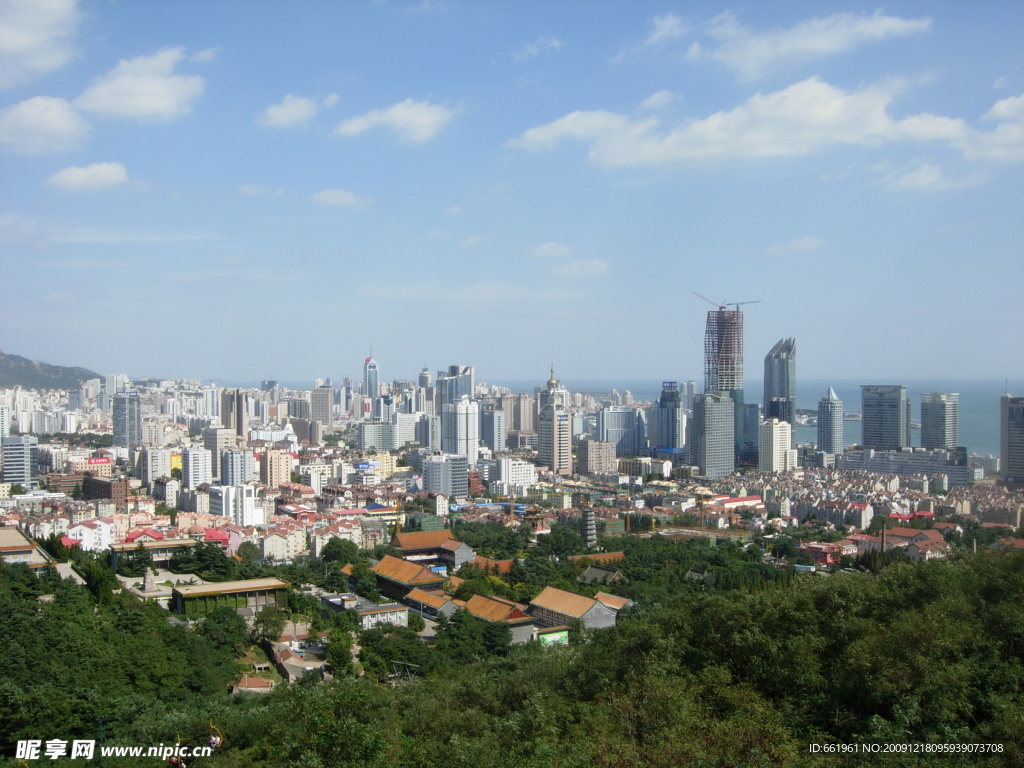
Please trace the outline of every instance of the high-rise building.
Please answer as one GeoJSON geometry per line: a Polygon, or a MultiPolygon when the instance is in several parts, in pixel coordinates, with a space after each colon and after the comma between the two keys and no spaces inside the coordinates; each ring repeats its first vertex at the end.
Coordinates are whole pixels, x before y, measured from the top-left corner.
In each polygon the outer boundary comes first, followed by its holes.
{"type": "Polygon", "coordinates": [[[419,375],[418,379],[418,383],[419,387],[426,388],[431,387],[431,375],[429,370],[425,365],[419,375]]]}
{"type": "Polygon", "coordinates": [[[1000,407],[1001,449],[1001,464],[1000,479],[1005,482],[1016,483],[1024,483],[1024,397],[1012,397],[1008,393],[1001,396],[1000,407]]]}
{"type": "Polygon", "coordinates": [[[467,395],[463,395],[456,401],[447,403],[443,406],[441,415],[442,451],[446,453],[466,457],[469,466],[476,466],[479,454],[479,403],[467,395]]]}
{"type": "Polygon", "coordinates": [[[211,453],[211,468],[213,479],[220,478],[221,452],[237,446],[237,436],[233,429],[221,427],[208,427],[203,430],[203,447],[211,453]]]}
{"type": "Polygon", "coordinates": [[[942,448],[950,450],[959,446],[958,423],[958,393],[923,393],[921,397],[921,447],[928,449],[942,448]]]}
{"type": "MultiPolygon", "coordinates": [[[[722,309],[708,312],[707,317],[705,340],[705,392],[742,392],[744,386],[743,371],[743,312],[738,310],[722,309]]],[[[742,402],[742,398],[735,402],[742,402]]]]}
{"type": "Polygon", "coordinates": [[[7,436],[0,438],[0,447],[3,459],[2,476],[3,482],[20,485],[26,490],[33,490],[38,488],[39,482],[39,474],[38,439],[34,436],[7,436]]]}
{"type": "Polygon", "coordinates": [[[705,340],[705,393],[720,392],[731,398],[736,406],[733,410],[734,466],[737,460],[743,458],[742,446],[746,413],[742,406],[744,402],[743,327],[743,312],[737,309],[729,310],[723,307],[707,313],[705,340]]]}
{"type": "Polygon", "coordinates": [[[844,435],[844,419],[843,404],[831,386],[825,396],[819,400],[817,416],[817,446],[819,451],[830,454],[841,454],[845,446],[844,435]]]}
{"type": "Polygon", "coordinates": [[[315,388],[310,392],[310,419],[319,423],[329,430],[333,425],[334,390],[332,386],[328,385],[315,388]]]}
{"type": "Polygon", "coordinates": [[[734,433],[736,404],[727,392],[707,392],[695,398],[693,414],[688,424],[687,445],[690,464],[697,466],[699,474],[708,479],[717,479],[731,474],[735,468],[735,438],[734,433]]]}
{"type": "Polygon", "coordinates": [[[578,442],[577,473],[587,475],[617,472],[617,458],[616,456],[615,443],[590,439],[585,439],[578,442]]]}
{"type": "Polygon", "coordinates": [[[194,491],[201,484],[211,484],[213,480],[211,451],[194,446],[185,450],[182,454],[182,486],[184,490],[194,491]]]}
{"type": "Polygon", "coordinates": [[[617,456],[622,457],[639,455],[646,446],[647,428],[644,411],[638,408],[622,405],[624,406],[610,406],[597,412],[596,419],[596,435],[598,440],[616,443],[617,456]]]}
{"type": "Polygon", "coordinates": [[[259,525],[264,523],[263,515],[258,513],[255,503],[256,497],[255,488],[250,485],[222,485],[209,488],[210,514],[231,518],[236,525],[243,526],[259,525]]]}
{"type": "Polygon", "coordinates": [[[699,391],[697,382],[693,381],[680,382],[679,388],[682,407],[687,410],[692,410],[694,400],[699,391]]]}
{"type": "Polygon", "coordinates": [[[569,398],[568,393],[554,376],[553,367],[551,377],[537,398],[543,400],[544,406],[540,409],[537,421],[538,443],[538,465],[548,467],[551,472],[558,475],[570,475],[572,471],[572,428],[571,415],[567,406],[569,398]]]}
{"type": "Polygon", "coordinates": [[[172,469],[171,464],[172,451],[168,449],[147,447],[143,451],[139,461],[140,479],[147,485],[151,487],[156,479],[163,477],[170,477],[172,469]]]}
{"type": "Polygon", "coordinates": [[[656,406],[651,409],[648,425],[649,442],[652,448],[663,450],[675,450],[683,447],[685,443],[686,415],[682,402],[680,391],[676,382],[663,382],[663,390],[656,406]]]}
{"type": "Polygon", "coordinates": [[[439,493],[451,498],[462,498],[468,496],[468,465],[465,457],[442,453],[424,457],[423,462],[423,482],[425,491],[439,493]]]}
{"type": "Polygon", "coordinates": [[[248,404],[248,394],[242,389],[225,389],[221,395],[220,421],[223,427],[232,430],[238,438],[245,440],[248,436],[249,417],[248,404]]]}
{"type": "Polygon", "coordinates": [[[251,482],[256,479],[256,464],[253,452],[249,450],[237,449],[228,449],[220,452],[220,481],[223,486],[236,486],[251,482]]]}
{"type": "Polygon", "coordinates": [[[531,432],[535,430],[535,410],[536,402],[534,397],[524,393],[522,393],[516,396],[513,412],[512,426],[514,430],[524,432],[531,432]]]}
{"type": "Polygon", "coordinates": [[[273,489],[279,488],[282,483],[290,482],[293,459],[292,454],[284,451],[269,449],[263,453],[260,468],[260,479],[268,488],[273,489]]]}
{"type": "Polygon", "coordinates": [[[442,407],[448,403],[454,403],[464,396],[471,398],[475,397],[475,369],[471,366],[450,365],[447,371],[438,371],[435,387],[442,407]]]}
{"type": "Polygon", "coordinates": [[[506,413],[493,403],[487,403],[482,407],[481,414],[480,437],[482,443],[496,453],[506,451],[507,432],[506,427],[506,413]]]}
{"type": "Polygon", "coordinates": [[[372,357],[368,357],[364,360],[363,373],[363,394],[368,397],[374,399],[379,396],[380,392],[379,381],[379,371],[378,364],[372,357]]]}
{"type": "Polygon", "coordinates": [[[758,470],[764,472],[784,472],[797,468],[797,451],[792,448],[791,425],[776,418],[765,419],[760,428],[758,470]]]}
{"type": "Polygon", "coordinates": [[[11,427],[11,409],[5,405],[0,405],[0,437],[6,437],[10,435],[11,427]]]}
{"type": "Polygon", "coordinates": [[[766,356],[764,362],[764,395],[763,406],[765,419],[776,419],[792,424],[796,414],[796,338],[779,339],[766,356]]]}
{"type": "Polygon", "coordinates": [[[116,393],[113,402],[113,445],[125,447],[142,444],[141,414],[139,393],[134,391],[124,391],[116,393]]]}
{"type": "Polygon", "coordinates": [[[910,403],[905,385],[862,385],[862,447],[880,450],[897,450],[910,446],[910,403]]]}

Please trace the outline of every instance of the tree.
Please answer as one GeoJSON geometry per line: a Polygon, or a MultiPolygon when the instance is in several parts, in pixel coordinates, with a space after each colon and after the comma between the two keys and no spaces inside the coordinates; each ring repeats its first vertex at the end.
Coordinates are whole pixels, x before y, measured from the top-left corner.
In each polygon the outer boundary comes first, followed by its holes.
{"type": "Polygon", "coordinates": [[[334,629],[329,634],[326,659],[330,672],[334,675],[350,675],[352,671],[352,635],[348,630],[334,629]]]}
{"type": "Polygon", "coordinates": [[[252,630],[253,637],[256,642],[267,640],[275,640],[282,634],[286,621],[285,615],[273,606],[266,606],[260,610],[255,619],[252,630]]]}
{"type": "Polygon", "coordinates": [[[23,485],[19,483],[15,483],[11,485],[10,491],[10,495],[12,496],[25,494],[25,489],[23,485]]]}
{"type": "Polygon", "coordinates": [[[337,562],[353,564],[359,562],[359,555],[358,548],[353,542],[338,538],[332,538],[325,545],[320,557],[324,562],[337,562]]]}
{"type": "Polygon", "coordinates": [[[245,620],[232,608],[228,606],[220,606],[215,609],[203,619],[198,628],[199,634],[205,636],[219,648],[227,649],[233,654],[237,654],[243,651],[248,644],[247,627],[245,620]]]}
{"type": "Polygon", "coordinates": [[[236,553],[243,561],[252,563],[257,562],[262,559],[261,553],[259,548],[254,542],[246,541],[240,544],[236,553]]]}
{"type": "Polygon", "coordinates": [[[417,633],[423,632],[426,628],[426,624],[424,619],[419,614],[410,612],[408,616],[408,628],[417,633]]]}

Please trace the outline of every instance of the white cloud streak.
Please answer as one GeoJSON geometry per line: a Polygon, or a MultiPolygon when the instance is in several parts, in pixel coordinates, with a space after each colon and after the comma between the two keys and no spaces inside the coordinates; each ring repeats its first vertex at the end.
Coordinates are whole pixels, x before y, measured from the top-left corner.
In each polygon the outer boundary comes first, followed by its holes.
{"type": "Polygon", "coordinates": [[[930,18],[909,19],[885,15],[880,12],[867,16],[850,13],[839,13],[827,17],[806,20],[790,28],[761,32],[754,31],[741,25],[733,13],[726,12],[713,19],[707,34],[717,42],[717,46],[691,47],[688,58],[706,57],[732,68],[744,80],[758,79],[777,66],[794,61],[808,61],[847,51],[860,46],[889,38],[924,33],[931,27],[930,18]]]}
{"type": "Polygon", "coordinates": [[[308,123],[319,112],[316,99],[287,94],[280,103],[269,105],[258,120],[264,126],[281,128],[286,127],[292,127],[308,123]]]}
{"type": "Polygon", "coordinates": [[[774,255],[797,252],[806,252],[818,250],[824,246],[824,240],[814,237],[803,237],[784,243],[771,246],[767,250],[768,255],[774,255]]]}
{"type": "Polygon", "coordinates": [[[81,146],[89,136],[92,129],[86,120],[64,99],[38,96],[0,110],[0,145],[13,152],[28,154],[46,154],[70,150],[81,146]]]}
{"type": "Polygon", "coordinates": [[[128,181],[128,171],[121,162],[94,163],[84,167],[69,167],[52,174],[47,180],[47,185],[55,189],[70,192],[87,192],[107,190],[122,185],[128,181]]]}
{"type": "Polygon", "coordinates": [[[381,127],[389,128],[397,134],[399,141],[406,143],[422,143],[433,139],[451,120],[457,114],[457,110],[424,102],[417,102],[411,98],[382,109],[377,109],[342,121],[335,130],[335,134],[348,137],[356,136],[372,128],[381,127]]]}
{"type": "Polygon", "coordinates": [[[655,117],[637,118],[606,111],[579,111],[527,131],[508,145],[531,151],[550,150],[568,138],[588,144],[591,163],[606,168],[650,166],[742,158],[785,157],[811,154],[835,145],[877,146],[892,142],[940,142],[961,148],[966,155],[1001,160],[1016,160],[1024,158],[1024,97],[1004,98],[985,117],[1001,123],[994,131],[979,132],[969,127],[964,120],[923,113],[900,119],[891,118],[887,108],[901,85],[891,80],[848,93],[815,77],[794,84],[778,92],[754,95],[736,108],[664,128],[655,117]]]}
{"type": "Polygon", "coordinates": [[[533,251],[534,255],[545,257],[563,257],[567,256],[571,253],[572,249],[569,245],[562,243],[553,241],[544,243],[536,247],[533,251]]]}
{"type": "Polygon", "coordinates": [[[0,87],[9,88],[26,82],[36,75],[58,70],[76,53],[73,44],[79,18],[76,0],[4,0],[0,5],[0,87]]]}
{"type": "Polygon", "coordinates": [[[932,163],[921,162],[887,173],[883,180],[889,190],[895,192],[907,191],[914,192],[941,192],[962,189],[983,184],[987,179],[987,173],[976,172],[960,178],[952,178],[945,174],[941,167],[932,163]]]}
{"type": "Polygon", "coordinates": [[[566,45],[566,41],[550,35],[544,36],[524,46],[513,53],[512,58],[515,63],[522,63],[539,56],[552,53],[556,53],[566,45]]]}
{"type": "Polygon", "coordinates": [[[316,204],[329,207],[352,208],[363,208],[368,206],[372,203],[372,199],[365,197],[361,197],[350,191],[341,189],[327,189],[315,193],[310,196],[310,200],[316,204]]]}
{"type": "Polygon", "coordinates": [[[75,102],[75,106],[82,110],[109,117],[124,117],[142,120],[171,120],[189,113],[195,101],[204,91],[203,77],[174,74],[176,67],[185,57],[184,47],[163,49],[155,54],[121,61],[110,71],[94,80],[90,86],[75,102]]]}

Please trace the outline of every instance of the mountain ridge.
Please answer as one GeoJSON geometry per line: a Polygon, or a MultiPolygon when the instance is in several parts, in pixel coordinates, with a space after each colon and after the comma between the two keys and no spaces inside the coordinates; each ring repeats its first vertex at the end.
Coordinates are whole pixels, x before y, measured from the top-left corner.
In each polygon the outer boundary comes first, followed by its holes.
{"type": "Polygon", "coordinates": [[[18,386],[29,389],[76,389],[86,380],[103,377],[87,368],[76,366],[72,367],[53,365],[33,360],[17,355],[8,354],[0,350],[0,388],[8,388],[18,386]]]}

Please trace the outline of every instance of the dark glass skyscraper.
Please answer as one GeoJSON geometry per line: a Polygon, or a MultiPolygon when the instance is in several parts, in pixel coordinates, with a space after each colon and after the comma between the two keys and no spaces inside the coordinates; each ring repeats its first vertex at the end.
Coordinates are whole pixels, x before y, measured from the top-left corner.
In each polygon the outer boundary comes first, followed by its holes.
{"type": "Polygon", "coordinates": [[[793,424],[796,413],[796,338],[779,339],[766,356],[764,362],[764,393],[763,406],[765,419],[773,418],[793,424]]]}
{"type": "Polygon", "coordinates": [[[910,403],[905,385],[862,385],[862,447],[880,450],[897,450],[910,446],[910,403]]]}

